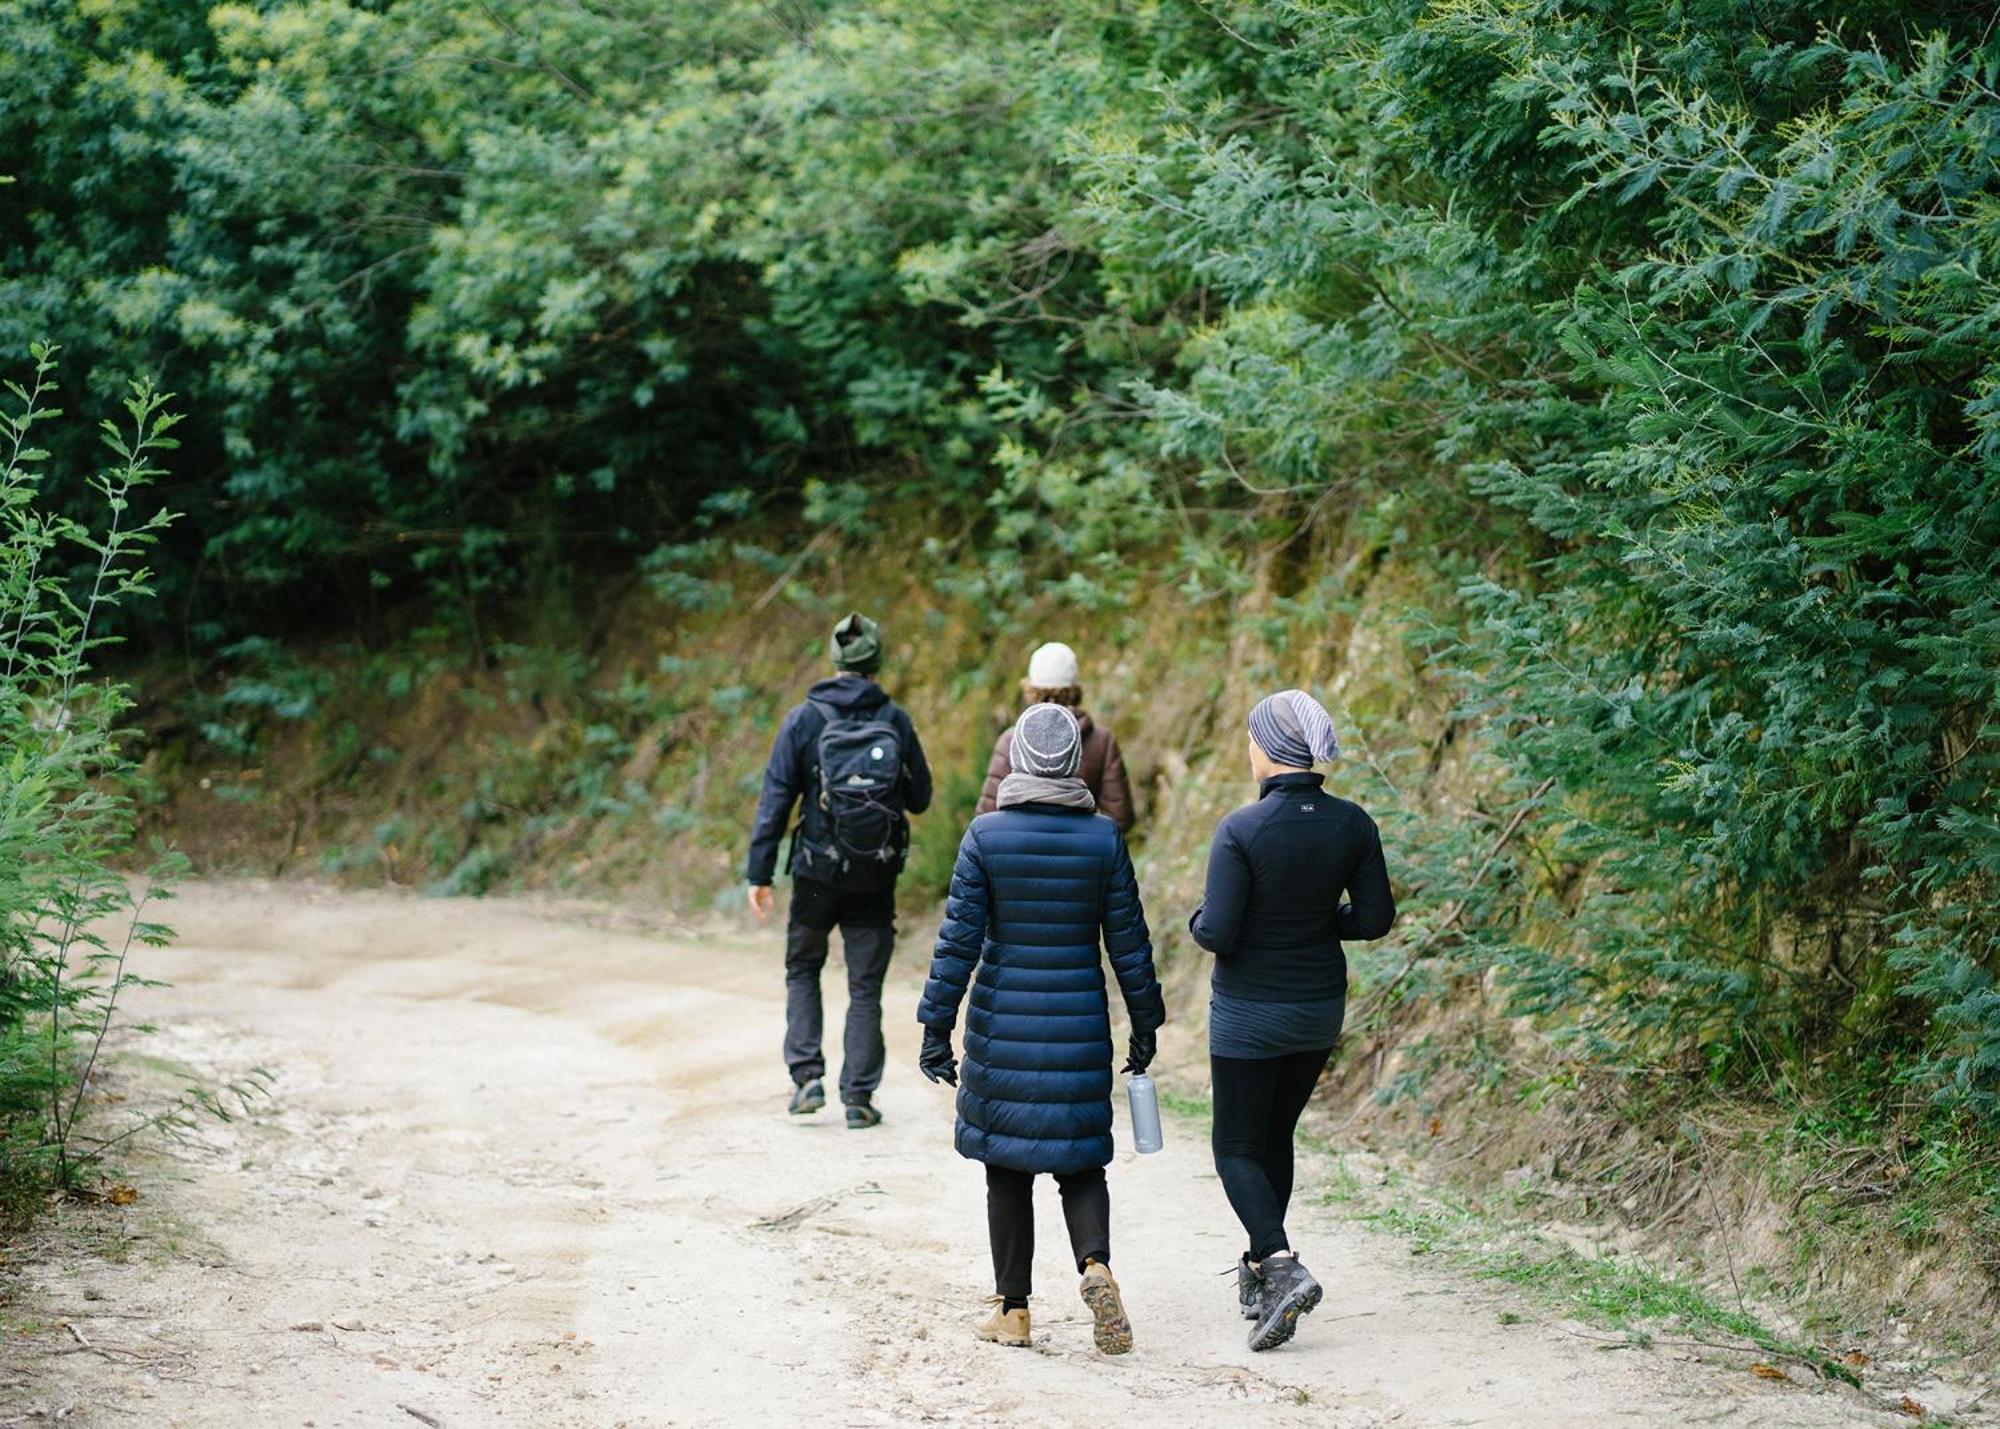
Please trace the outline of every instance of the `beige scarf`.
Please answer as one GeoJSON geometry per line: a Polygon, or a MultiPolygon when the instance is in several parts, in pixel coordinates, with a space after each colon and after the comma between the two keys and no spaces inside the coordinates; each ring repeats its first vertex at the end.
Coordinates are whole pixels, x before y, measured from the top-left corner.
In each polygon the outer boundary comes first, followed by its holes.
{"type": "Polygon", "coordinates": [[[1014,772],[1004,778],[997,789],[996,807],[1002,809],[1023,804],[1041,804],[1095,811],[1096,801],[1080,777],[1057,778],[1014,772]]]}

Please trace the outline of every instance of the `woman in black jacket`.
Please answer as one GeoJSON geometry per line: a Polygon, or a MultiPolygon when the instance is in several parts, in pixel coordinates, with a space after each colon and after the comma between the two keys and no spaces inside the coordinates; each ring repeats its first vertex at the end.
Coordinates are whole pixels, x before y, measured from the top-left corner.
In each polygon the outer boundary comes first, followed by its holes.
{"type": "Polygon", "coordinates": [[[1331,718],[1313,697],[1295,689],[1267,697],[1249,715],[1249,756],[1260,799],[1224,817],[1212,841],[1204,900],[1189,922],[1196,943],[1215,954],[1210,1015],[1214,1159],[1226,1193],[1250,1240],[1238,1267],[1242,1314],[1256,1323],[1249,1340],[1252,1350],[1272,1349],[1292,1338],[1298,1318],[1316,1306],[1323,1291],[1291,1249],[1283,1223],[1292,1188],[1294,1130],[1342,1029],[1347,975],[1342,939],[1377,939],[1389,931],[1395,912],[1377,827],[1359,806],[1328,794],[1312,767],[1339,754],[1331,718]]]}

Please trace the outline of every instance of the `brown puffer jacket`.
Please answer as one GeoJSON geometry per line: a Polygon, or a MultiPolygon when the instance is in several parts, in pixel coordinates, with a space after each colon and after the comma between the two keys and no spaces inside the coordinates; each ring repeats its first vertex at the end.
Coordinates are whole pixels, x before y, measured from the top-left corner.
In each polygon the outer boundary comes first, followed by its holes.
{"type": "MultiPolygon", "coordinates": [[[[1133,801],[1121,751],[1110,730],[1094,724],[1087,712],[1074,710],[1082,732],[1083,748],[1080,774],[1097,803],[1098,811],[1113,819],[1122,831],[1129,831],[1135,821],[1133,801]]],[[[1010,752],[1014,731],[1011,727],[1000,735],[990,762],[976,814],[986,814],[996,810],[999,784],[1011,771],[1010,752]]]]}

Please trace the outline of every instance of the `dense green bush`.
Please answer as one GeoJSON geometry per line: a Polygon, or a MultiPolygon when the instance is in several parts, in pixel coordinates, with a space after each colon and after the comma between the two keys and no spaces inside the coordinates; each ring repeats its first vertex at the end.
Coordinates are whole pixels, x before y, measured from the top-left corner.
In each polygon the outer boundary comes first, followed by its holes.
{"type": "Polygon", "coordinates": [[[159,943],[165,930],[145,917],[169,865],[135,891],[124,870],[132,847],[134,769],[119,728],[130,703],[122,687],[91,676],[91,662],[114,637],[104,630],[105,612],[148,591],[145,553],[170,518],[137,510],[136,499],[158,477],[157,454],[174,445],[165,395],[135,382],[122,424],[105,423],[100,435],[112,460],[87,482],[101,503],[101,522],[93,528],[45,511],[38,500],[45,454],[36,429],[52,417],[54,350],[37,345],[31,383],[6,383],[14,405],[0,415],[0,1221],[20,1216],[44,1184],[72,1185],[124,1132],[95,1137],[80,1130],[80,1115],[122,992],[141,980],[126,961],[133,946],[159,943]],[[83,564],[80,580],[66,574],[74,558],[83,564]]]}
{"type": "MultiPolygon", "coordinates": [[[[1100,222],[1120,262],[1187,270],[1221,289],[1223,316],[1183,350],[1183,376],[1142,390],[1168,453],[1198,461],[1208,482],[1279,488],[1293,507],[1342,500],[1422,545],[1461,588],[1437,647],[1520,789],[1555,789],[1454,944],[1469,971],[1501,962],[1518,1003],[1588,1050],[1630,1066],[1686,1061],[1724,1079],[1774,1080],[1893,1047],[1896,1075],[1988,1112],[2000,1087],[1994,718],[2000,707],[2000,468],[1995,441],[1997,57],[1964,11],[1900,12],[1885,34],[1822,31],[1803,8],[1625,7],[1600,14],[1529,4],[1313,4],[1235,31],[1269,60],[1257,90],[1197,109],[1153,141],[1090,150],[1100,222]]],[[[1417,830],[1447,860],[1479,857],[1458,832],[1417,830]]]]}
{"type": "Polygon", "coordinates": [[[545,8],[448,0],[260,6],[120,3],[90,9],[36,0],[0,14],[0,150],[25,157],[0,224],[0,345],[62,329],[98,396],[171,355],[194,412],[187,470],[216,473],[186,490],[187,520],[162,567],[165,612],[203,649],[295,611],[302,595],[335,626],[366,619],[385,598],[424,590],[453,618],[492,592],[561,596],[579,564],[635,559],[664,538],[681,539],[707,496],[729,511],[867,466],[894,469],[901,496],[981,508],[998,425],[979,389],[996,370],[1069,383],[1121,326],[1070,271],[1088,255],[1063,228],[1060,128],[1027,122],[1036,67],[1063,48],[1045,34],[1064,6],[916,11],[884,5],[545,8]]]}
{"type": "Polygon", "coordinates": [[[2000,656],[2000,435],[1989,400],[2000,343],[1991,261],[2000,250],[1992,161],[2000,135],[1992,58],[1941,33],[1889,53],[1836,40],[1764,45],[1742,35],[1737,73],[1778,77],[1757,108],[1721,102],[1687,75],[1608,65],[1581,82],[1568,56],[1527,53],[1516,62],[1515,87],[1550,113],[1549,145],[1572,162],[1571,210],[1643,209],[1650,238],[1576,284],[1553,326],[1585,395],[1547,393],[1530,423],[1542,450],[1498,455],[1474,480],[1560,542],[1532,599],[1481,584],[1469,592],[1486,622],[1485,682],[1508,697],[1524,766],[1559,774],[1589,814],[1563,836],[1601,874],[1574,914],[1593,935],[1562,960],[1591,990],[1589,1026],[1680,1026],[1746,1063],[1899,1034],[1894,977],[1936,1010],[1941,1032],[1931,1069],[1954,1094],[1991,1110],[2000,1091],[2000,1029],[1990,972],[2000,926],[1991,907],[2000,831],[1993,821],[2000,656]]]}

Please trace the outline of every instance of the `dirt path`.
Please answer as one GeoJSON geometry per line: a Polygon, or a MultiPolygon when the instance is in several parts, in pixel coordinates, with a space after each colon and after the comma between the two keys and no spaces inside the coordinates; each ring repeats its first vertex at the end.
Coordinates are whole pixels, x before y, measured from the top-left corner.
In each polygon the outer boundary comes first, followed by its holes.
{"type": "Polygon", "coordinates": [[[202,885],[171,910],[182,941],[155,969],[174,982],[146,1007],[166,1028],[147,1050],[214,1074],[267,1065],[280,1074],[269,1106],[151,1167],[127,1255],[52,1263],[40,1297],[77,1327],[72,1352],[37,1362],[34,1381],[0,1390],[0,1422],[163,1426],[581,1426],[934,1424],[1440,1426],[1816,1426],[1897,1423],[1839,1393],[1812,1393],[1652,1352],[1604,1353],[1557,1330],[1501,1321],[1506,1302],[1321,1209],[1300,1212],[1294,1229],[1330,1295],[1291,1348],[1252,1357],[1231,1299],[1232,1222],[1204,1151],[1183,1129],[1163,1155],[1113,1165],[1114,1256],[1139,1338],[1135,1354],[1112,1362],[1093,1352],[1052,1193],[1042,1199],[1035,1353],[976,1345],[966,1332],[988,1285],[980,1172],[950,1153],[950,1098],[915,1075],[913,1005],[923,939],[907,932],[891,997],[891,1067],[880,1130],[850,1134],[835,1116],[784,1116],[777,938],[693,941],[589,926],[575,910],[323,893],[295,886],[202,885]]]}

